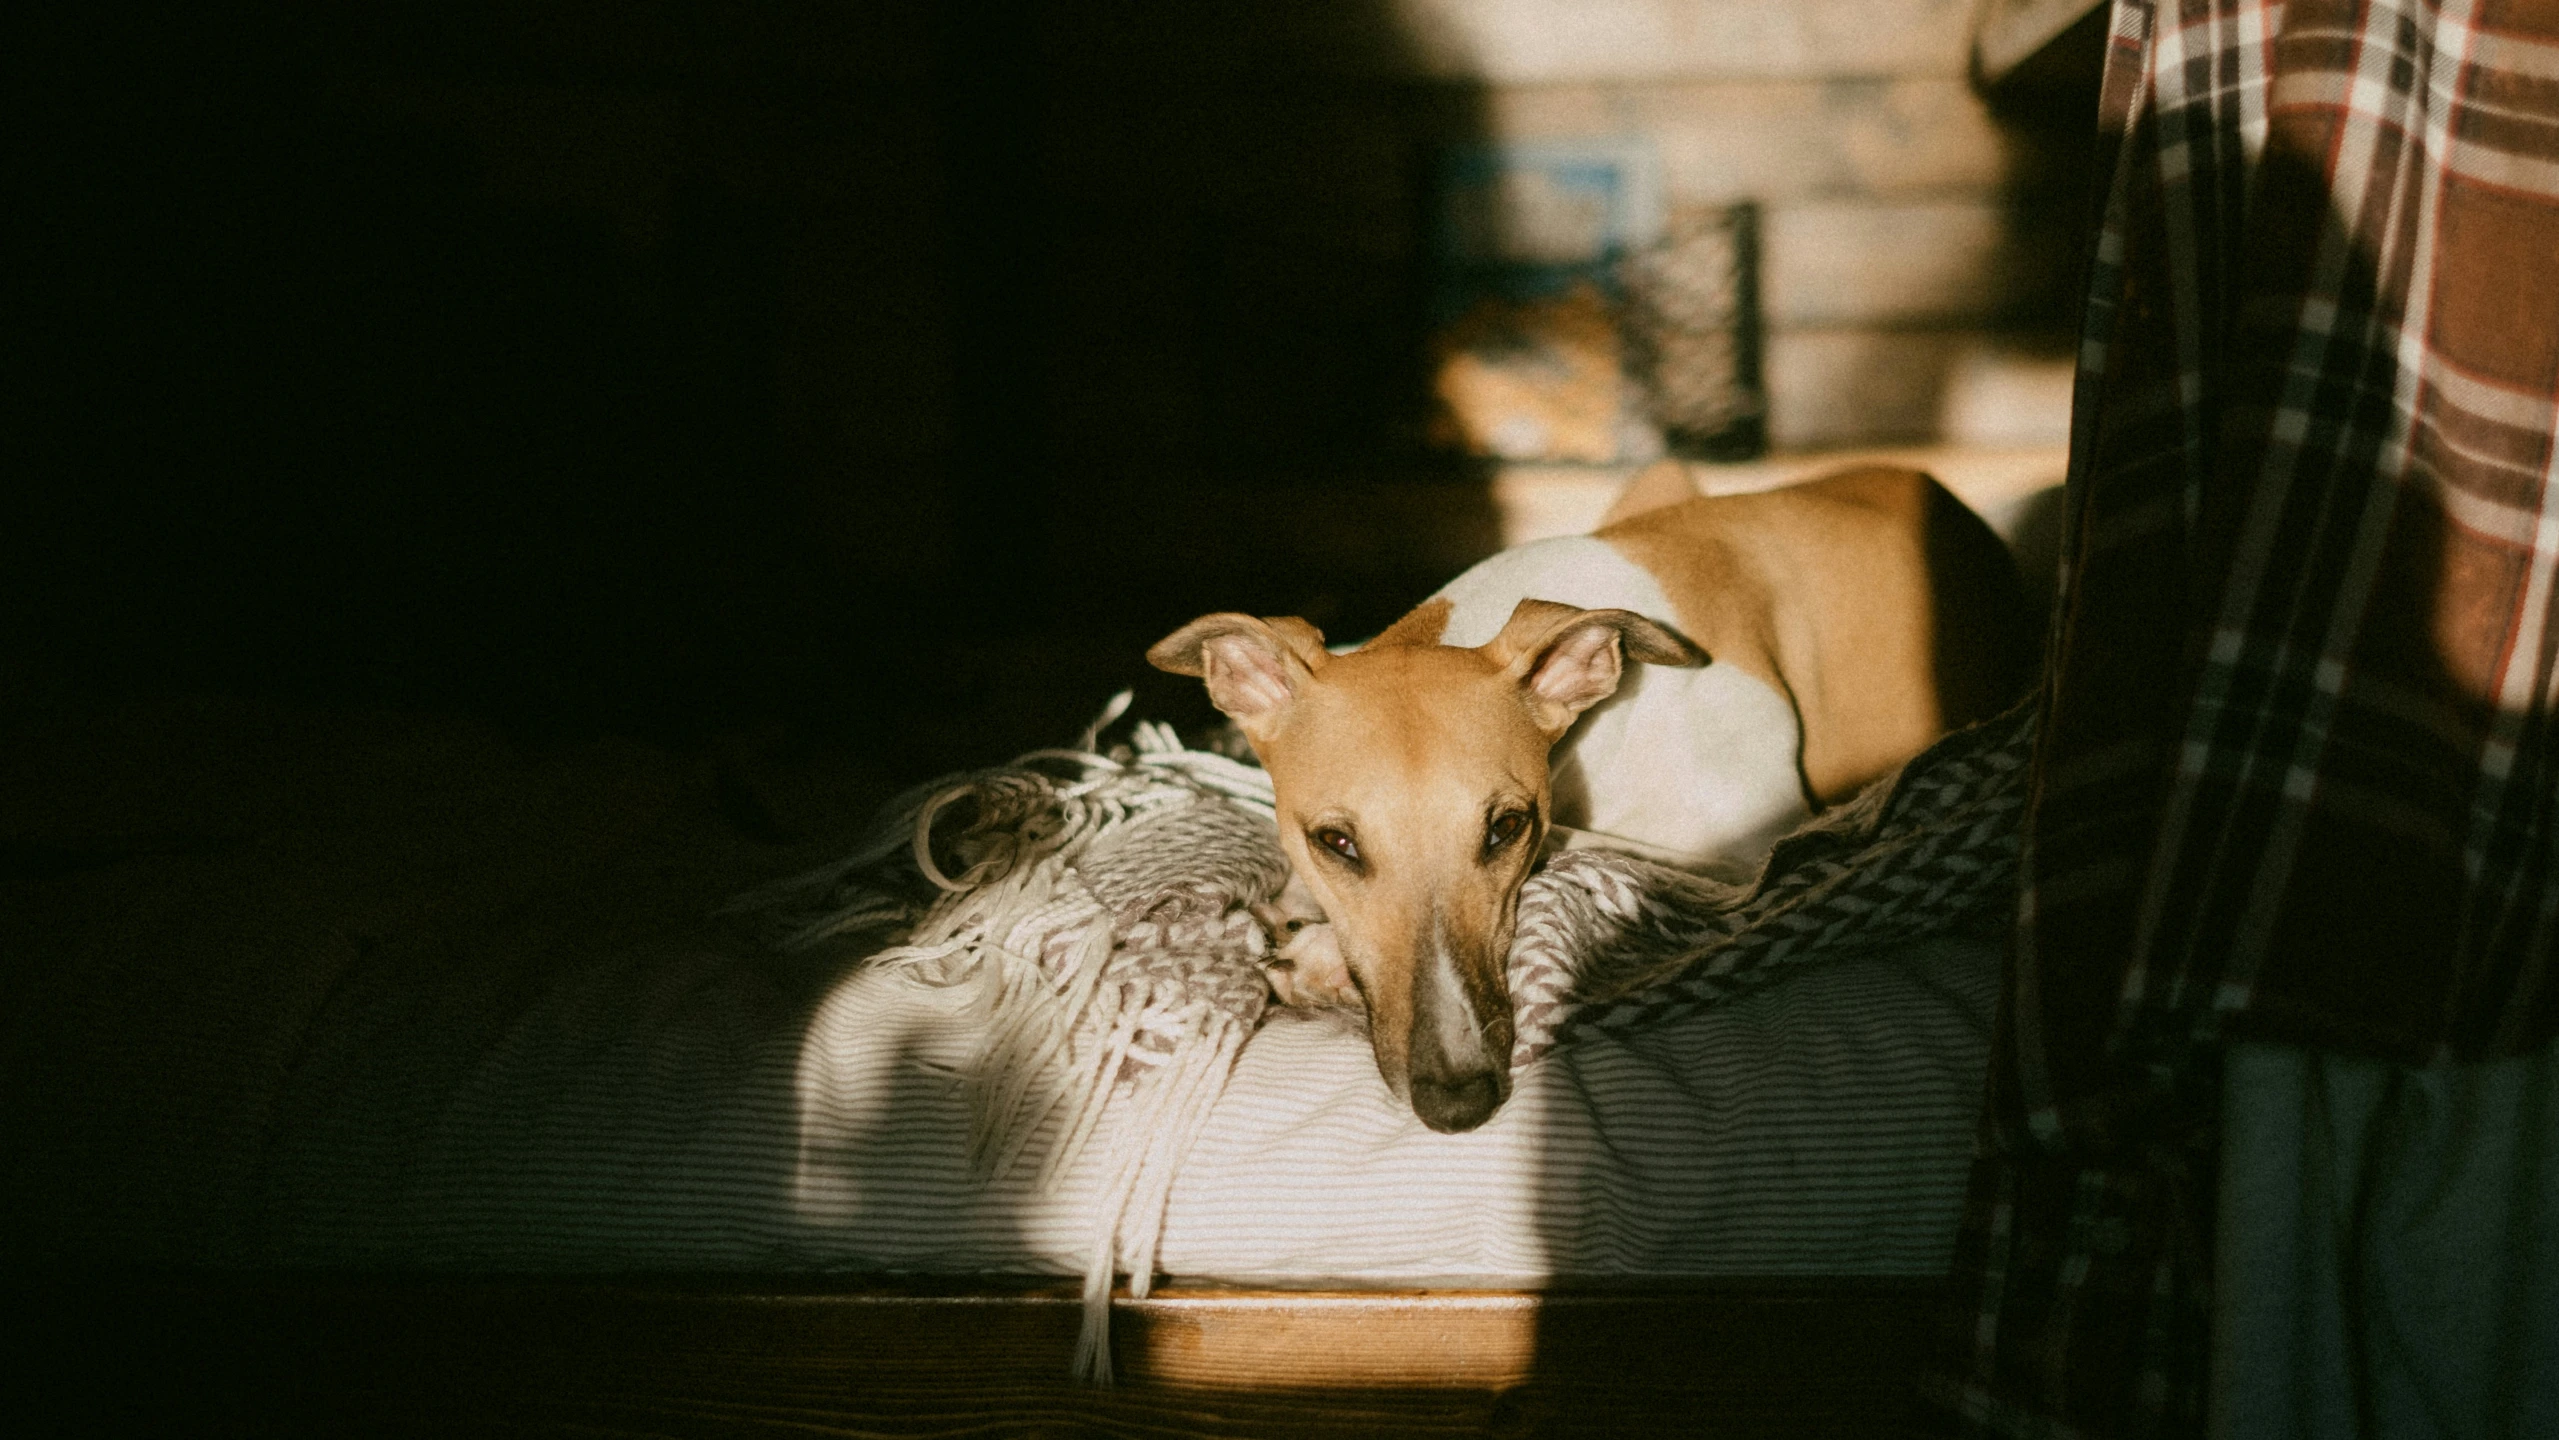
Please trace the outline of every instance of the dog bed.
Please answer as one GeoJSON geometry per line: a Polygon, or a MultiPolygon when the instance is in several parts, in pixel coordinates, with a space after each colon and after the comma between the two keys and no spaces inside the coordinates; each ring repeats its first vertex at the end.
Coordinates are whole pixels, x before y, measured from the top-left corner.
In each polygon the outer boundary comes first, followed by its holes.
{"type": "MultiPolygon", "coordinates": [[[[12,882],[8,1067],[6,1264],[11,1269],[553,1277],[718,1276],[865,1284],[896,1275],[973,1286],[1082,1271],[1095,1249],[1090,1200],[1119,1115],[1053,1187],[1021,1168],[986,1182],[971,1161],[970,1016],[961,992],[842,955],[786,954],[698,916],[771,862],[666,816],[606,843],[603,814],[579,810],[494,747],[467,765],[440,754],[438,775],[486,767],[491,784],[421,800],[436,824],[270,823],[247,839],[157,846],[12,882]]],[[[1383,1089],[1363,1036],[1337,1017],[1272,1016],[1245,1046],[1166,1199],[1155,1269],[1190,1280],[1291,1288],[1430,1289],[1464,1309],[1473,1286],[1552,1295],[1581,1282],[1921,1281],[1944,1271],[1971,1141],[1998,965],[1996,942],[1975,933],[1826,947],[1807,929],[1785,975],[1708,1005],[1703,991],[1570,1027],[1566,996],[1523,993],[1523,1044],[1543,1047],[1494,1121],[1462,1137],[1430,1133],[1383,1089]]],[[[580,788],[616,791],[613,825],[691,790],[654,755],[626,747],[589,760],[580,788]]],[[[367,757],[306,760],[303,769],[343,785],[337,765],[420,766],[388,736],[367,757]]]]}

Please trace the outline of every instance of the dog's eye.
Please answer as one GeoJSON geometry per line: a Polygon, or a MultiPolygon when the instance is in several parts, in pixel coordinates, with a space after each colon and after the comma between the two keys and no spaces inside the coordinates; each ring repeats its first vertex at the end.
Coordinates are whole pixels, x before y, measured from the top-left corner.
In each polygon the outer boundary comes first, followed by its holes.
{"type": "Polygon", "coordinates": [[[1486,850],[1498,850],[1513,841],[1527,828],[1529,817],[1525,811],[1512,810],[1504,812],[1493,819],[1488,828],[1486,842],[1486,850]]]}
{"type": "Polygon", "coordinates": [[[1348,834],[1338,829],[1325,828],[1315,831],[1313,837],[1319,845],[1337,854],[1346,860],[1357,862],[1361,857],[1357,842],[1348,834]]]}

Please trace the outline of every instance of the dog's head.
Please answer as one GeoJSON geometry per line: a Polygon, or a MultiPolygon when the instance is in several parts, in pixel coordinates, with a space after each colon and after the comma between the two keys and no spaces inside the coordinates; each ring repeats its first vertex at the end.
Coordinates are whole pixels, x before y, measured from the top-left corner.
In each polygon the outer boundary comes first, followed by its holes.
{"type": "Polygon", "coordinates": [[[1160,669],[1204,678],[1212,701],[1238,724],[1274,781],[1281,842],[1298,874],[1323,907],[1365,1008],[1382,1077],[1432,1129],[1462,1132],[1483,1123],[1507,1097],[1513,1030],[1505,974],[1519,892],[1549,827],[1549,752],[1582,712],[1616,692],[1625,660],[1693,664],[1697,656],[1680,638],[1637,614],[1523,600],[1499,635],[1476,649],[1410,642],[1393,631],[1351,654],[1328,654],[1320,632],[1302,620],[1215,613],[1193,621],[1151,648],[1147,658],[1160,669]]]}

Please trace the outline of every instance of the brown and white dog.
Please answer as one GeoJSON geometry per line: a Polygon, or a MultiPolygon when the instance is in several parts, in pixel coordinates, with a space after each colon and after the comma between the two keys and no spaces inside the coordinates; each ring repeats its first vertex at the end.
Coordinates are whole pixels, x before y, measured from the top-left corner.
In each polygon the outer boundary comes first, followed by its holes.
{"type": "Polygon", "coordinates": [[[1891,771],[1950,728],[1993,714],[2023,688],[2032,646],[2022,595],[2005,548],[1974,515],[1923,473],[1862,467],[1772,492],[1699,499],[1684,469],[1670,463],[1637,476],[1595,534],[1523,544],[1475,566],[1370,642],[1337,655],[1305,620],[1219,613],[1197,619],[1149,649],[1154,666],[1204,678],[1212,701],[1238,724],[1270,775],[1303,920],[1308,900],[1324,920],[1282,951],[1297,971],[1276,981],[1284,998],[1321,1003],[1346,990],[1364,1005],[1381,1075],[1432,1129],[1461,1132],[1483,1123],[1507,1097],[1513,1032],[1504,972],[1521,885],[1554,831],[1699,867],[1747,870],[1810,812],[1891,771]]]}

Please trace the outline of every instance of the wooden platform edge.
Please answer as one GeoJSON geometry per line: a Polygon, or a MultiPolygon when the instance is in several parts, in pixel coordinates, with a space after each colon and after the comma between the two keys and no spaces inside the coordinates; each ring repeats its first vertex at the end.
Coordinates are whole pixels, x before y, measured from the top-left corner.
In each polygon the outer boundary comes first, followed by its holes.
{"type": "Polygon", "coordinates": [[[663,1278],[592,1280],[50,1275],[10,1283],[11,1308],[42,1334],[7,1405],[10,1434],[579,1434],[1646,1435],[1801,1436],[1874,1434],[1899,1420],[1935,1293],[1930,1282],[1883,1280],[1708,1282],[1532,1291],[1263,1290],[1181,1285],[1114,1306],[1119,1383],[1101,1390],[1066,1377],[1081,1307],[1064,1287],[1040,1282],[980,1287],[663,1278]]]}

